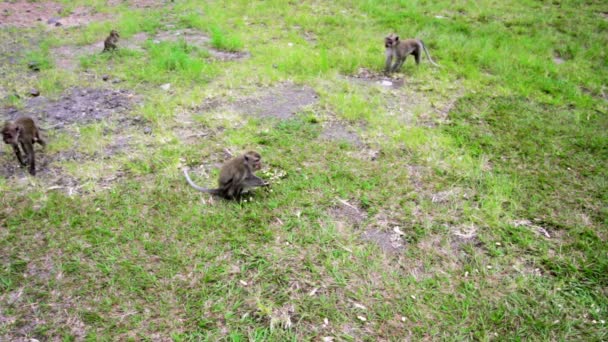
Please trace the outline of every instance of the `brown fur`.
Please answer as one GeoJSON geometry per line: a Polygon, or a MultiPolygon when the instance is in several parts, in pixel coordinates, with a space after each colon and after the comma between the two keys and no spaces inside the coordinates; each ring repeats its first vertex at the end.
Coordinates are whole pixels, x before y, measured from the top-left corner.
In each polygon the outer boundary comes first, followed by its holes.
{"type": "Polygon", "coordinates": [[[23,167],[29,163],[29,172],[31,175],[35,175],[35,156],[33,144],[37,143],[44,147],[46,145],[45,141],[41,138],[39,130],[32,118],[25,116],[27,117],[20,117],[13,122],[7,121],[2,130],[3,141],[7,144],[11,145],[16,155],[19,162],[23,167]],[[27,161],[23,159],[19,146],[20,144],[27,161]]]}
{"type": "Polygon", "coordinates": [[[111,30],[109,36],[105,39],[103,52],[104,52],[117,49],[118,38],[120,37],[119,33],[115,30],[111,30]]]}
{"type": "Polygon", "coordinates": [[[431,58],[422,40],[412,39],[400,40],[398,35],[390,34],[384,40],[386,50],[385,51],[386,56],[385,69],[386,73],[394,72],[399,70],[409,55],[414,55],[417,66],[420,62],[420,57],[423,51],[424,51],[429,61],[434,65],[439,67],[431,58]],[[395,60],[394,65],[392,62],[394,58],[395,60]]]}
{"type": "Polygon", "coordinates": [[[245,192],[250,188],[269,185],[268,183],[255,175],[254,172],[261,169],[261,156],[258,152],[250,151],[242,155],[229,160],[221,167],[220,174],[218,181],[218,188],[214,189],[203,188],[195,184],[190,178],[186,169],[183,170],[186,179],[191,186],[196,190],[220,196],[229,199],[239,198],[245,192]]]}

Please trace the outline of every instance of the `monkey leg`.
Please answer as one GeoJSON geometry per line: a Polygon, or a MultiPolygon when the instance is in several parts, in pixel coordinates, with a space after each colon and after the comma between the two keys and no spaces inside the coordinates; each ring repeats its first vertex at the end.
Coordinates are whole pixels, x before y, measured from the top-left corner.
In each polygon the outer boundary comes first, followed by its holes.
{"type": "Polygon", "coordinates": [[[393,72],[398,72],[404,63],[407,57],[406,55],[405,57],[401,59],[397,59],[397,61],[394,66],[393,68],[393,72]]]}
{"type": "Polygon", "coordinates": [[[420,49],[415,50],[412,54],[414,55],[416,63],[418,66],[420,63],[421,53],[420,49]]]}
{"type": "Polygon", "coordinates": [[[11,146],[13,147],[13,149],[18,160],[21,166],[25,166],[26,164],[23,159],[22,156],[21,152],[18,145],[16,144],[11,146]]]}
{"type": "Polygon", "coordinates": [[[37,132],[35,138],[36,140],[34,141],[43,147],[46,147],[46,143],[45,140],[42,139],[39,132],[37,132]]]}
{"type": "Polygon", "coordinates": [[[385,64],[385,73],[388,73],[392,71],[392,55],[388,55],[390,56],[387,56],[385,64]]]}
{"type": "Polygon", "coordinates": [[[31,143],[25,143],[27,144],[23,144],[24,150],[27,154],[27,157],[29,165],[29,172],[32,176],[36,174],[35,167],[35,156],[33,146],[31,143]]]}

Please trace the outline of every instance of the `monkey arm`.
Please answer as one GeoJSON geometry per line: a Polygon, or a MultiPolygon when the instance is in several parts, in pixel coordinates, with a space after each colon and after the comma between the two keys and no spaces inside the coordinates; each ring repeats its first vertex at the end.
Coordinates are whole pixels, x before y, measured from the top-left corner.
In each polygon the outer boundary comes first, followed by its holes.
{"type": "Polygon", "coordinates": [[[387,49],[386,52],[385,71],[387,73],[391,71],[391,65],[393,57],[393,53],[391,49],[387,49]]]}
{"type": "Polygon", "coordinates": [[[262,179],[252,174],[250,177],[246,178],[244,182],[247,187],[256,187],[269,186],[270,184],[262,179]]]}
{"type": "Polygon", "coordinates": [[[16,145],[11,145],[20,164],[20,165],[25,166],[26,164],[23,160],[20,149],[19,149],[18,145],[14,144],[16,145]]]}

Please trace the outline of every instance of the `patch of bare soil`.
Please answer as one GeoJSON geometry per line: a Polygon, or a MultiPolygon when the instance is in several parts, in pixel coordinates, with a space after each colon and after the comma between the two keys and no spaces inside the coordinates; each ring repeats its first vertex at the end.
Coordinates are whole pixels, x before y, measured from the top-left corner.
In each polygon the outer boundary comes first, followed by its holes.
{"type": "MultiPolygon", "coordinates": [[[[49,153],[39,146],[35,144],[37,173],[36,182],[40,182],[50,190],[62,189],[71,194],[79,191],[83,182],[68,174],[57,163],[71,161],[86,162],[109,159],[115,155],[123,153],[128,153],[134,149],[133,140],[146,141],[141,135],[149,130],[141,118],[126,115],[136,100],[132,94],[126,91],[117,91],[105,89],[72,88],[58,100],[51,100],[41,97],[30,99],[22,110],[11,110],[4,119],[13,119],[21,115],[29,115],[37,119],[38,125],[44,129],[42,134],[46,139],[48,144],[52,145],[52,131],[59,129],[65,131],[75,139],[74,147],[54,153],[49,153]],[[105,142],[95,153],[84,153],[76,150],[80,145],[80,134],[77,126],[71,124],[84,124],[108,120],[118,123],[113,129],[109,128],[104,129],[103,135],[112,134],[115,138],[105,142]]],[[[12,150],[4,147],[0,152],[0,177],[10,178],[18,184],[25,185],[32,181],[27,178],[27,169],[20,167],[12,150]]],[[[104,188],[123,176],[123,172],[106,168],[93,175],[85,176],[93,180],[97,186],[104,188]]]]}
{"type": "Polygon", "coordinates": [[[353,129],[338,121],[332,121],[323,123],[323,130],[321,134],[322,139],[337,141],[345,141],[352,145],[356,147],[362,148],[364,145],[357,133],[353,131],[353,129]]]}
{"type": "Polygon", "coordinates": [[[189,45],[205,49],[216,59],[222,61],[238,60],[240,59],[247,58],[251,55],[247,52],[240,52],[242,51],[234,52],[224,51],[215,49],[209,46],[211,38],[199,31],[190,29],[180,29],[182,30],[166,31],[159,32],[153,39],[154,42],[168,41],[173,42],[183,40],[189,45]]]}
{"type": "Polygon", "coordinates": [[[335,220],[345,222],[357,228],[364,222],[367,217],[367,212],[365,211],[357,205],[342,199],[337,199],[337,204],[329,210],[329,213],[335,220]]]}
{"type": "Polygon", "coordinates": [[[73,11],[66,17],[60,17],[63,7],[61,4],[53,2],[34,2],[23,0],[4,2],[0,2],[0,27],[29,27],[34,26],[40,23],[52,27],[72,27],[105,20],[109,18],[108,14],[94,12],[91,8],[78,8],[73,11]]]}
{"type": "MultiPolygon", "coordinates": [[[[79,64],[79,58],[83,56],[90,55],[103,52],[104,42],[103,40],[93,44],[80,46],[74,45],[66,45],[54,48],[53,47],[51,55],[54,57],[56,69],[75,70],[79,64]]],[[[130,49],[130,50],[143,51],[142,45],[148,38],[148,34],[141,32],[143,33],[138,33],[126,39],[120,39],[118,43],[119,48],[122,47],[130,49]]]]}
{"type": "Polygon", "coordinates": [[[313,89],[305,86],[301,86],[290,83],[283,83],[277,86],[263,90],[256,96],[238,100],[236,102],[227,104],[216,100],[212,100],[202,105],[199,110],[228,110],[236,112],[240,114],[268,118],[287,119],[291,118],[305,107],[314,104],[318,101],[318,95],[313,89]]]}
{"type": "Polygon", "coordinates": [[[353,81],[365,84],[371,84],[384,87],[384,88],[397,89],[404,87],[404,79],[390,77],[383,74],[379,74],[365,68],[359,68],[358,72],[354,75],[347,78],[353,81]]]}
{"type": "Polygon", "coordinates": [[[369,86],[374,86],[382,91],[383,102],[389,115],[393,117],[399,122],[408,125],[413,125],[415,124],[428,127],[435,127],[440,124],[447,122],[449,113],[453,108],[458,100],[464,95],[464,90],[457,81],[449,90],[446,95],[442,95],[435,93],[429,94],[435,90],[428,85],[415,81],[408,82],[408,87],[404,87],[405,83],[405,79],[401,78],[395,78],[376,73],[361,67],[356,75],[346,77],[352,83],[369,86]]]}
{"type": "Polygon", "coordinates": [[[389,232],[382,231],[374,229],[365,230],[361,235],[364,241],[370,241],[375,243],[384,251],[388,253],[397,253],[405,247],[405,243],[400,232],[393,231],[389,232]]]}
{"type": "Polygon", "coordinates": [[[207,137],[213,136],[217,131],[221,131],[222,129],[215,130],[215,131],[204,124],[192,119],[192,115],[186,112],[177,113],[175,117],[175,121],[176,123],[173,128],[173,131],[175,135],[182,143],[187,144],[194,144],[199,142],[207,137]]]}
{"type": "Polygon", "coordinates": [[[133,104],[135,99],[133,94],[125,90],[96,89],[78,88],[72,88],[58,100],[50,100],[42,96],[29,99],[22,110],[12,109],[8,111],[8,119],[13,119],[21,115],[28,115],[34,117],[42,128],[51,126],[60,127],[75,123],[83,124],[102,120],[129,111],[133,104]]]}
{"type": "Polygon", "coordinates": [[[166,5],[172,5],[174,1],[170,0],[110,0],[107,5],[113,6],[117,6],[123,4],[125,4],[132,8],[157,8],[162,7],[166,5]]]}

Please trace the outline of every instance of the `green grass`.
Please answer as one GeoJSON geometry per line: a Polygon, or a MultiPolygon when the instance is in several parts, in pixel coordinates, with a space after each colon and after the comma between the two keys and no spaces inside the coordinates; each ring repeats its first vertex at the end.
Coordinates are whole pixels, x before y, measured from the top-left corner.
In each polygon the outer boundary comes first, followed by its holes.
{"type": "MultiPolygon", "coordinates": [[[[608,340],[608,234],[608,134],[608,54],[608,25],[601,2],[489,2],[465,3],[413,1],[260,2],[240,1],[203,3],[191,0],[144,10],[123,5],[111,20],[63,30],[1,29],[0,37],[22,47],[13,68],[4,57],[11,53],[0,49],[0,66],[5,76],[2,105],[25,107],[28,88],[37,87],[54,97],[70,86],[125,88],[138,97],[131,110],[112,122],[81,124],[69,131],[48,131],[47,169],[36,178],[0,177],[0,339],[79,340],[273,341],[334,339],[347,341],[408,340],[608,340]],[[186,186],[180,168],[189,166],[197,183],[213,186],[226,149],[236,153],[254,148],[262,153],[265,167],[259,174],[273,183],[270,189],[260,189],[244,202],[214,201],[186,186]],[[81,55],[77,70],[57,70],[50,48],[73,43],[83,46],[102,41],[113,27],[126,39],[138,33],[190,28],[208,35],[208,43],[146,41],[139,49],[121,48],[113,53],[81,55]],[[365,69],[379,74],[383,67],[383,36],[390,32],[423,39],[440,69],[423,60],[418,68],[410,58],[402,69],[403,88],[393,89],[349,77],[365,69]],[[263,119],[239,113],[245,98],[263,98],[266,89],[287,82],[314,88],[319,100],[287,120],[263,119]],[[385,246],[397,227],[403,247],[390,253],[362,235],[365,230],[385,234],[385,246]],[[336,121],[359,135],[360,143],[344,138],[326,141],[327,126],[336,121]],[[218,62],[207,49],[251,53],[246,59],[218,62]],[[127,141],[123,150],[109,153],[115,138],[127,141]],[[38,74],[27,70],[30,59],[44,66],[38,74]],[[200,105],[215,101],[225,105],[211,108],[200,105]],[[80,160],[60,159],[74,151],[80,160]],[[121,82],[102,82],[101,74],[121,82]],[[128,124],[137,117],[142,125],[128,124]]],[[[102,12],[112,11],[104,2],[84,0],[66,4],[69,8],[89,5],[102,12]]],[[[2,164],[17,163],[7,147],[0,154],[2,164]]]]}

